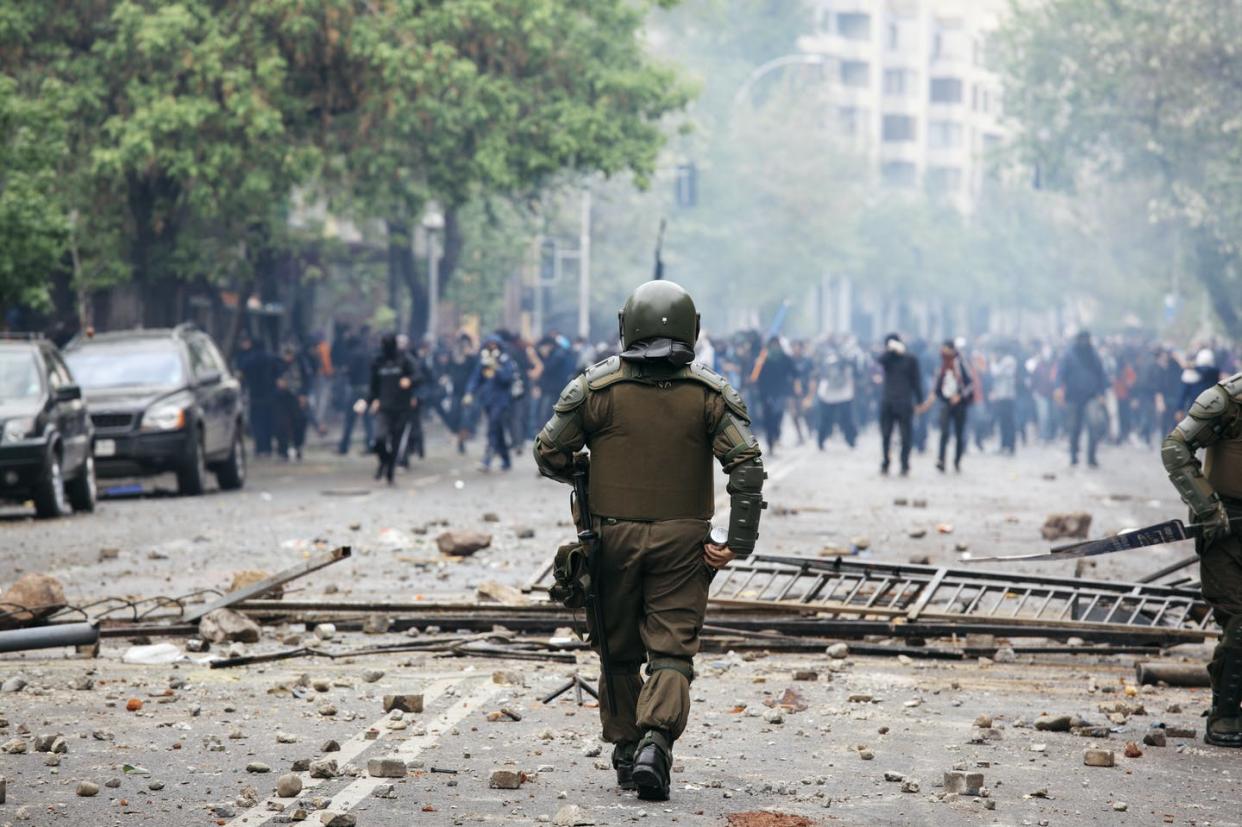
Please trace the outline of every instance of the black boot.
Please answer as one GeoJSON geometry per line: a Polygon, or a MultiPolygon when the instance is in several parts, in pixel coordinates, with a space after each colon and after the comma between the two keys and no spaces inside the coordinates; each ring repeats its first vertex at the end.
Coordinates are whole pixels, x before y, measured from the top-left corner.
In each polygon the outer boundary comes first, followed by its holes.
{"type": "Polygon", "coordinates": [[[1230,647],[1218,649],[1216,668],[1213,675],[1213,698],[1205,733],[1205,742],[1218,747],[1242,748],[1242,650],[1230,647]]]}
{"type": "Polygon", "coordinates": [[[670,772],[672,760],[672,740],[665,731],[658,730],[648,730],[636,747],[632,777],[638,791],[638,797],[643,800],[660,801],[668,800],[670,789],[670,772]]]}
{"type": "Polygon", "coordinates": [[[637,745],[633,742],[619,743],[614,746],[612,757],[612,764],[616,772],[618,787],[622,790],[633,790],[637,789],[633,776],[635,751],[637,745]]]}

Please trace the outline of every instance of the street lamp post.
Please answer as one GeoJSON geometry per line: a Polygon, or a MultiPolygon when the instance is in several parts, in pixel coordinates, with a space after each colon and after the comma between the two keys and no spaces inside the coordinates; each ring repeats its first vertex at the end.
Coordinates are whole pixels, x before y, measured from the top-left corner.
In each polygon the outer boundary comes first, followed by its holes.
{"type": "Polygon", "coordinates": [[[444,229],[445,219],[438,206],[434,202],[429,204],[422,220],[422,225],[426,233],[427,243],[428,267],[427,334],[434,343],[438,333],[439,285],[439,272],[437,242],[439,232],[444,229]]]}
{"type": "Polygon", "coordinates": [[[823,55],[808,53],[796,53],[775,58],[755,68],[735,92],[732,103],[736,109],[746,98],[755,84],[766,75],[778,69],[792,65],[822,65],[827,61],[823,55]]]}

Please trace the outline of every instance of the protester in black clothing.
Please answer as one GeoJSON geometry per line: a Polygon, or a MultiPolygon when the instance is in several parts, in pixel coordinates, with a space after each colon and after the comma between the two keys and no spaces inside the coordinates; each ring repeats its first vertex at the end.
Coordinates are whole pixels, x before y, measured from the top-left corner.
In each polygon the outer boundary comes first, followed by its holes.
{"type": "Polygon", "coordinates": [[[1071,464],[1077,466],[1083,429],[1087,430],[1087,460],[1090,467],[1098,467],[1097,450],[1102,431],[1091,422],[1093,405],[1108,388],[1109,383],[1101,358],[1093,345],[1089,331],[1081,331],[1061,361],[1057,376],[1059,381],[1058,395],[1066,406],[1070,441],[1071,464]]]}
{"type": "Polygon", "coordinates": [[[907,352],[904,343],[898,334],[892,333],[885,339],[885,351],[878,359],[882,372],[882,389],[879,414],[882,442],[882,457],[881,474],[889,474],[891,441],[894,427],[898,427],[901,445],[900,452],[901,475],[909,474],[913,420],[916,406],[923,398],[922,376],[918,360],[907,352]]]}
{"type": "Polygon", "coordinates": [[[311,412],[309,398],[315,371],[307,354],[287,344],[282,351],[280,373],[276,381],[276,389],[274,401],[277,456],[284,461],[291,458],[302,461],[307,427],[311,412]]]}
{"type": "Polygon", "coordinates": [[[789,398],[794,393],[797,380],[796,366],[790,356],[784,351],[779,338],[774,336],[769,340],[768,344],[756,362],[752,374],[759,393],[763,427],[769,446],[768,455],[773,456],[780,440],[782,424],[789,398]]]}
{"type": "Polygon", "coordinates": [[[415,371],[411,378],[411,403],[406,420],[403,435],[399,441],[401,448],[399,463],[403,468],[408,468],[410,455],[415,453],[421,459],[425,459],[425,435],[422,418],[424,409],[428,407],[433,394],[435,385],[427,357],[416,348],[409,348],[408,336],[400,335],[398,339],[399,349],[407,353],[415,371]]]}
{"type": "Polygon", "coordinates": [[[361,417],[365,441],[364,450],[369,451],[374,441],[374,426],[372,413],[364,404],[360,412],[352,402],[368,397],[370,384],[371,358],[368,347],[368,332],[365,327],[357,334],[350,333],[341,348],[340,363],[347,382],[346,403],[341,437],[337,451],[343,455],[348,453],[356,421],[361,417]]]}
{"type": "Polygon", "coordinates": [[[379,460],[375,479],[383,477],[392,485],[396,462],[401,451],[399,444],[411,408],[413,381],[415,367],[408,355],[400,350],[395,334],[386,334],[381,341],[381,351],[372,364],[369,393],[367,403],[372,413],[376,415],[376,448],[379,460]]]}
{"type": "Polygon", "coordinates": [[[941,347],[941,363],[935,378],[931,394],[922,407],[925,411],[938,399],[941,405],[940,416],[940,439],[936,469],[945,472],[947,447],[951,435],[955,437],[954,469],[961,471],[961,461],[966,449],[966,427],[968,410],[974,395],[974,379],[965,361],[952,340],[946,340],[941,347]]]}
{"type": "Polygon", "coordinates": [[[237,362],[237,368],[241,374],[249,405],[249,416],[255,447],[254,453],[256,457],[270,457],[272,453],[272,440],[275,428],[276,386],[277,377],[282,370],[281,360],[267,350],[263,340],[253,341],[246,337],[242,342],[237,362]]]}

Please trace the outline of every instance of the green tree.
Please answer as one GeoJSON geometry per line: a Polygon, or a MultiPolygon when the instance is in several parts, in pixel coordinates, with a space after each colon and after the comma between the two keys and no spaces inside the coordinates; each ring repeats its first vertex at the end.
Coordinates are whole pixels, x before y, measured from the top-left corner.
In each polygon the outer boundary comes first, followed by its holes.
{"type": "MultiPolygon", "coordinates": [[[[1147,223],[1172,226],[1185,237],[1189,263],[1209,294],[1221,322],[1233,337],[1242,337],[1236,238],[1242,230],[1242,123],[1235,108],[1242,64],[1236,48],[1242,33],[1242,4],[1209,0],[1189,0],[1172,4],[1154,0],[1054,0],[1019,6],[1000,39],[999,59],[1007,80],[1007,111],[1022,125],[1022,155],[1039,169],[1047,185],[1071,191],[1096,187],[1103,181],[1117,181],[1142,187],[1147,223]]],[[[1145,234],[1141,225],[1132,234],[1133,238],[1145,234]]]]}

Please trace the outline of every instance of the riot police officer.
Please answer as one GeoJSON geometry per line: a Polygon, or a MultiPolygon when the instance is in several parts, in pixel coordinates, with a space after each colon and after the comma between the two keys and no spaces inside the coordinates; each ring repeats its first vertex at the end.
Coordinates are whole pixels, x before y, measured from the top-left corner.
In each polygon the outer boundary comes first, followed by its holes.
{"type": "Polygon", "coordinates": [[[1242,372],[1205,390],[1190,409],[1187,417],[1175,428],[1162,445],[1162,458],[1174,485],[1191,510],[1192,519],[1208,528],[1196,541],[1203,594],[1223,632],[1209,665],[1213,695],[1205,736],[1206,743],[1224,747],[1242,747],[1242,538],[1230,529],[1230,520],[1242,519],[1242,372]],[[1195,453],[1205,448],[1206,465],[1202,467],[1195,453]]]}
{"type": "Polygon", "coordinates": [[[535,443],[535,459],[543,475],[569,484],[582,449],[589,449],[589,500],[599,541],[601,575],[598,586],[606,629],[590,631],[598,652],[600,636],[607,636],[611,682],[600,676],[600,711],[604,739],[614,745],[613,763],[621,789],[636,789],[642,799],[665,800],[668,796],[673,744],[686,728],[690,703],[689,691],[711,580],[718,569],[754,550],[765,475],[758,443],[751,432],[748,412],[739,394],[720,376],[693,359],[700,318],[687,291],[672,282],[654,281],[636,288],[619,315],[623,353],[593,366],[567,384],[535,443]],[[711,464],[713,454],[728,475],[731,512],[726,541],[709,541],[714,504],[711,464]],[[647,681],[639,675],[645,662],[647,681]]]}

